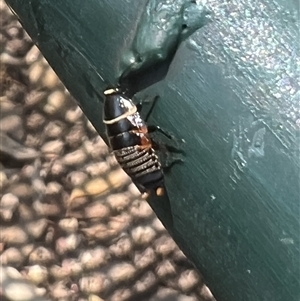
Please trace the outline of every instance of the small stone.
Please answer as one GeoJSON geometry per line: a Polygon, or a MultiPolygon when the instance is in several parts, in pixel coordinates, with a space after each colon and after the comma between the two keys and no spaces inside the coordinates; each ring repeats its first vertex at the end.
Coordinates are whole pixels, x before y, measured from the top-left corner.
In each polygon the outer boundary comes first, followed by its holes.
{"type": "Polygon", "coordinates": [[[61,207],[56,202],[52,201],[51,201],[47,203],[42,202],[38,199],[34,201],[32,206],[38,215],[43,216],[48,216],[46,217],[54,216],[56,217],[60,215],[61,213],[61,207]]]}
{"type": "Polygon", "coordinates": [[[7,193],[2,196],[0,203],[0,212],[1,218],[5,221],[10,221],[15,211],[18,208],[19,204],[19,198],[11,193],[7,193]]]}
{"type": "Polygon", "coordinates": [[[153,288],[156,284],[157,286],[157,278],[153,272],[152,271],[148,271],[137,280],[133,287],[135,292],[140,293],[138,294],[144,293],[149,290],[153,288]]]}
{"type": "Polygon", "coordinates": [[[94,177],[102,175],[108,173],[109,169],[109,167],[107,163],[105,162],[94,162],[85,166],[85,171],[92,177],[94,177]]]}
{"type": "Polygon", "coordinates": [[[21,219],[24,221],[32,220],[34,218],[35,214],[35,213],[32,207],[27,205],[23,203],[21,203],[18,208],[19,214],[21,219]]]}
{"type": "Polygon", "coordinates": [[[0,128],[2,132],[8,133],[12,133],[18,130],[22,127],[23,127],[23,123],[21,117],[16,115],[9,115],[0,119],[0,128]]]}
{"type": "Polygon", "coordinates": [[[58,176],[56,177],[60,176],[66,172],[66,168],[65,166],[60,159],[55,159],[52,163],[50,167],[50,173],[54,176],[58,176]]]}
{"type": "Polygon", "coordinates": [[[67,110],[65,115],[65,119],[67,122],[74,123],[81,119],[83,114],[82,110],[78,106],[74,106],[76,107],[67,110]]]}
{"type": "Polygon", "coordinates": [[[107,202],[110,206],[115,212],[123,212],[130,204],[130,199],[123,193],[119,193],[121,194],[112,194],[107,197],[107,202]]]}
{"type": "Polygon", "coordinates": [[[28,240],[28,236],[25,231],[21,228],[17,226],[11,226],[9,227],[1,227],[0,230],[1,235],[0,236],[0,241],[9,244],[14,244],[14,245],[18,244],[18,245],[26,243],[28,240]]]}
{"type": "Polygon", "coordinates": [[[68,182],[74,187],[82,185],[88,178],[88,176],[85,172],[79,171],[73,171],[69,173],[67,177],[68,182]]]}
{"type": "Polygon", "coordinates": [[[149,245],[154,239],[156,235],[155,231],[150,227],[148,226],[138,226],[131,231],[131,235],[133,239],[134,242],[138,245],[149,245]]]}
{"type": "Polygon", "coordinates": [[[67,258],[62,261],[62,266],[63,270],[67,272],[68,277],[74,277],[82,274],[82,267],[80,261],[76,258],[67,258]]]}
{"type": "Polygon", "coordinates": [[[4,171],[0,170],[0,189],[2,189],[7,185],[8,181],[8,179],[4,171]]]}
{"type": "Polygon", "coordinates": [[[64,142],[60,140],[56,139],[58,140],[52,140],[48,142],[47,142],[43,145],[41,149],[42,153],[46,154],[47,153],[58,155],[61,155],[63,153],[64,149],[64,142]]]}
{"type": "Polygon", "coordinates": [[[109,208],[100,201],[96,201],[92,203],[85,206],[84,211],[82,215],[82,217],[90,219],[93,218],[102,218],[100,219],[107,217],[110,213],[110,212],[109,208]]]}
{"type": "Polygon", "coordinates": [[[23,36],[23,32],[22,28],[21,28],[17,26],[11,26],[10,28],[6,29],[6,33],[10,38],[11,40],[16,39],[21,39],[23,36]]]}
{"type": "Polygon", "coordinates": [[[130,214],[137,220],[146,219],[154,216],[153,210],[145,200],[136,200],[131,204],[130,209],[130,214]]]}
{"type": "MultiPolygon", "coordinates": [[[[50,89],[52,89],[56,87],[56,86],[60,84],[60,81],[58,77],[51,67],[48,67],[45,71],[45,73],[43,77],[42,78],[42,84],[46,87],[50,89]]],[[[58,107],[55,108],[58,109],[58,107]]]]}
{"type": "Polygon", "coordinates": [[[114,231],[110,229],[105,225],[101,224],[97,224],[87,228],[83,228],[82,231],[86,236],[89,240],[96,240],[107,241],[111,239],[116,235],[115,231],[114,231]]]}
{"type": "Polygon", "coordinates": [[[44,247],[40,246],[33,250],[29,256],[29,263],[33,264],[48,265],[52,263],[55,259],[55,255],[52,250],[48,249],[44,247]]]}
{"type": "Polygon", "coordinates": [[[57,110],[61,110],[65,105],[66,97],[64,93],[59,90],[56,90],[49,95],[47,99],[47,103],[52,106],[57,110]]]}
{"type": "Polygon", "coordinates": [[[34,238],[36,239],[40,239],[41,237],[46,231],[49,222],[45,218],[41,218],[41,219],[34,221],[32,221],[26,224],[26,229],[29,234],[34,238]]]}
{"type": "Polygon", "coordinates": [[[24,255],[20,251],[20,250],[14,247],[11,247],[7,249],[0,255],[0,259],[1,265],[11,266],[15,267],[19,267],[24,263],[25,259],[24,255]]]}
{"type": "Polygon", "coordinates": [[[118,170],[114,170],[108,174],[107,179],[108,183],[109,183],[111,188],[109,189],[116,189],[122,187],[124,187],[132,181],[122,169],[116,169],[118,170]]]}
{"type": "Polygon", "coordinates": [[[46,282],[48,278],[48,272],[46,268],[42,266],[38,265],[34,265],[27,268],[27,276],[30,281],[37,285],[42,284],[46,282]]]}
{"type": "Polygon", "coordinates": [[[121,237],[118,241],[109,247],[110,252],[116,257],[121,258],[127,257],[132,254],[133,245],[131,240],[130,237],[126,236],[125,237],[121,237]]]}
{"type": "Polygon", "coordinates": [[[2,52],[0,55],[0,60],[1,64],[11,65],[16,66],[22,66],[24,62],[24,59],[20,57],[14,57],[11,55],[5,52],[2,52]]]}
{"type": "Polygon", "coordinates": [[[57,182],[52,181],[47,184],[45,193],[48,195],[58,195],[62,193],[63,189],[62,185],[57,182]]]}
{"type": "Polygon", "coordinates": [[[31,90],[26,96],[25,100],[25,104],[29,107],[31,107],[39,104],[40,103],[41,103],[46,99],[47,93],[43,91],[31,90]]]}
{"type": "Polygon", "coordinates": [[[136,271],[136,270],[133,265],[125,262],[121,262],[123,263],[116,264],[112,267],[110,268],[108,272],[108,276],[113,280],[111,281],[118,283],[126,281],[129,281],[134,275],[136,271]]]}
{"type": "Polygon", "coordinates": [[[80,290],[85,293],[88,294],[99,294],[103,292],[108,287],[110,283],[106,276],[102,274],[98,273],[94,273],[89,276],[85,276],[81,278],[79,282],[80,290]]]}
{"type": "Polygon", "coordinates": [[[55,120],[53,121],[51,121],[46,125],[44,133],[49,138],[61,138],[64,134],[65,130],[65,126],[61,121],[55,120]]]}
{"type": "Polygon", "coordinates": [[[7,53],[8,53],[15,57],[23,57],[27,52],[30,48],[32,46],[28,44],[22,39],[11,39],[13,40],[8,40],[6,44],[6,49],[7,53]]]}
{"type": "Polygon", "coordinates": [[[121,288],[116,290],[115,290],[111,297],[110,298],[111,301],[125,301],[131,299],[132,295],[132,293],[130,289],[128,288],[121,288]]]}
{"type": "Polygon", "coordinates": [[[41,61],[38,61],[34,63],[30,66],[28,73],[28,75],[30,83],[37,84],[44,75],[45,70],[44,66],[39,62],[41,61]]]}
{"type": "Polygon", "coordinates": [[[168,256],[171,253],[177,248],[177,246],[173,239],[170,237],[166,235],[163,235],[155,241],[154,246],[154,248],[157,254],[159,254],[164,257],[168,256]]]}
{"type": "Polygon", "coordinates": [[[89,296],[88,301],[103,301],[105,300],[101,298],[96,295],[92,294],[90,295],[89,296]]]}
{"type": "Polygon", "coordinates": [[[25,57],[25,60],[26,64],[31,65],[37,61],[38,61],[40,56],[41,56],[41,54],[38,48],[36,47],[38,46],[33,45],[29,51],[27,53],[25,57]]]}
{"type": "Polygon", "coordinates": [[[73,233],[66,237],[60,237],[56,242],[56,252],[61,255],[68,253],[66,252],[71,252],[77,249],[79,246],[82,240],[81,236],[73,233]]]}
{"type": "Polygon", "coordinates": [[[87,157],[86,153],[81,149],[79,149],[65,155],[62,160],[63,163],[68,166],[76,166],[81,165],[86,161],[87,157]]]}
{"type": "Polygon", "coordinates": [[[100,247],[96,247],[95,249],[86,250],[80,255],[79,259],[84,269],[97,269],[101,266],[105,265],[110,258],[109,254],[108,253],[104,248],[100,247]]]}
{"type": "Polygon", "coordinates": [[[159,278],[163,279],[163,280],[169,277],[175,277],[177,274],[175,267],[170,260],[165,260],[161,262],[159,266],[157,266],[156,271],[155,269],[156,274],[159,278]]]}
{"type": "Polygon", "coordinates": [[[79,224],[77,219],[75,218],[64,218],[66,219],[61,219],[58,224],[60,228],[64,231],[68,233],[74,233],[78,230],[78,226],[79,224]]]}
{"type": "Polygon", "coordinates": [[[50,289],[52,298],[56,300],[71,300],[74,298],[71,298],[72,294],[66,286],[65,283],[65,281],[59,281],[52,285],[50,289]]]}
{"type": "Polygon", "coordinates": [[[49,272],[51,276],[55,279],[61,280],[59,279],[64,279],[69,276],[69,271],[68,271],[64,269],[60,266],[56,265],[52,265],[49,269],[49,272]]]}
{"type": "Polygon", "coordinates": [[[45,123],[46,120],[44,116],[38,112],[34,111],[28,117],[27,115],[26,122],[27,127],[29,130],[33,130],[35,131],[41,129],[45,123]]]}
{"type": "Polygon", "coordinates": [[[184,270],[180,275],[178,281],[178,285],[182,292],[188,292],[190,291],[200,282],[200,278],[198,274],[195,270],[184,270]]]}
{"type": "Polygon", "coordinates": [[[82,143],[82,141],[86,139],[85,131],[81,123],[76,125],[74,125],[69,132],[65,137],[66,144],[72,149],[78,148],[82,143]]]}
{"type": "Polygon", "coordinates": [[[87,153],[94,159],[105,158],[109,152],[108,149],[108,147],[100,136],[96,136],[92,141],[90,140],[88,140],[84,141],[83,146],[87,153]]]}
{"type": "Polygon", "coordinates": [[[155,253],[153,249],[150,247],[147,248],[147,249],[142,252],[136,252],[134,255],[133,261],[135,265],[138,269],[144,269],[149,266],[156,262],[157,258],[155,253]]]}

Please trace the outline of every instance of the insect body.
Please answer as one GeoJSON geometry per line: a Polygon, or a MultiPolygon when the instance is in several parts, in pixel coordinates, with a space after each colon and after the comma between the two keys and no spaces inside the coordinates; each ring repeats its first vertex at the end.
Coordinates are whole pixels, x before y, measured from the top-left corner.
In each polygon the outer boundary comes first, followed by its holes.
{"type": "Polygon", "coordinates": [[[106,125],[107,129],[107,133],[110,145],[117,160],[123,169],[131,178],[134,183],[143,195],[143,197],[147,197],[152,189],[158,195],[162,195],[164,191],[164,179],[161,165],[155,152],[152,146],[152,142],[149,136],[147,125],[141,117],[134,102],[117,89],[109,89],[104,92],[105,95],[103,121],[106,125]]]}

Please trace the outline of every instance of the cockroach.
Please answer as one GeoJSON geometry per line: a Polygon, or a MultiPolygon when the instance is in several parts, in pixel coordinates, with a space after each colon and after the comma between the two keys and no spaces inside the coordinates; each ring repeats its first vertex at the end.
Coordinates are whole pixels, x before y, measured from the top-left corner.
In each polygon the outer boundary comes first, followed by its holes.
{"type": "Polygon", "coordinates": [[[159,196],[164,195],[164,177],[162,167],[157,155],[153,147],[153,142],[149,134],[149,129],[144,121],[141,117],[137,107],[132,100],[128,97],[117,87],[112,89],[107,89],[104,93],[105,96],[103,114],[103,121],[106,126],[106,131],[111,149],[121,167],[129,176],[142,194],[142,197],[147,198],[152,190],[159,196]]]}

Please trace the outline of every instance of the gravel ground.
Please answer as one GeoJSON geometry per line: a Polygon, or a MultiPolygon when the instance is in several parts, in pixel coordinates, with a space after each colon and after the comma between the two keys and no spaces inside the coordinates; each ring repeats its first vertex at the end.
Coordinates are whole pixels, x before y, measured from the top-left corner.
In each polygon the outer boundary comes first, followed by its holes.
{"type": "Polygon", "coordinates": [[[0,182],[1,192],[0,199],[0,237],[1,283],[0,300],[41,300],[120,301],[124,300],[151,301],[177,301],[214,300],[199,275],[168,234],[147,203],[141,199],[138,191],[110,154],[107,147],[66,90],[14,16],[10,12],[4,2],[0,0],[0,21],[1,25],[0,40],[0,83],[1,87],[0,98],[1,113],[0,124],[0,153],[1,157],[0,182]]]}

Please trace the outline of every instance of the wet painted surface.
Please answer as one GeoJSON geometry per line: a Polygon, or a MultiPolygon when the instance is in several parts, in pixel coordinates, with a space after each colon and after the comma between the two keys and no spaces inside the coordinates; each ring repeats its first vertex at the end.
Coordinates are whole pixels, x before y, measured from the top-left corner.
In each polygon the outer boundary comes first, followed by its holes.
{"type": "MultiPolygon", "coordinates": [[[[176,240],[204,275],[217,299],[221,301],[276,301],[300,299],[300,243],[299,239],[300,223],[299,184],[300,168],[299,151],[300,119],[299,96],[299,29],[297,25],[299,5],[296,1],[248,1],[244,0],[222,1],[195,1],[201,8],[210,11],[211,21],[180,44],[165,79],[142,92],[140,96],[160,94],[160,99],[149,121],[160,125],[186,141],[184,148],[186,155],[184,164],[177,165],[165,176],[170,200],[152,200],[152,204],[176,240]]],[[[54,5],[52,1],[35,0],[21,5],[19,1],[9,0],[11,4],[18,13],[25,27],[37,42],[45,55],[99,132],[103,133],[101,105],[101,94],[108,84],[116,84],[124,58],[137,33],[137,27],[144,13],[147,1],[110,1],[108,5],[102,1],[90,1],[88,5],[82,6],[80,1],[65,1],[54,5]]],[[[147,49],[153,50],[150,42],[147,49]]]]}

